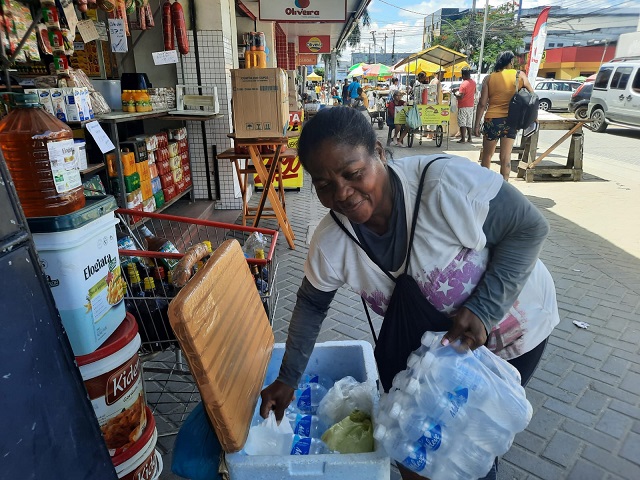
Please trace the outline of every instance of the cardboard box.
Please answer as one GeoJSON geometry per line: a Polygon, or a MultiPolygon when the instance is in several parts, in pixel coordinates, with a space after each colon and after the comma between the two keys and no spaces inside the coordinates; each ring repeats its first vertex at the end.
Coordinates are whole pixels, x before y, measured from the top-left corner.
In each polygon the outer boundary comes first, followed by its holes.
{"type": "Polygon", "coordinates": [[[233,108],[233,124],[236,138],[275,137],[285,136],[289,120],[289,116],[287,75],[284,70],[277,68],[269,68],[265,69],[240,69],[232,70],[233,108]]]}

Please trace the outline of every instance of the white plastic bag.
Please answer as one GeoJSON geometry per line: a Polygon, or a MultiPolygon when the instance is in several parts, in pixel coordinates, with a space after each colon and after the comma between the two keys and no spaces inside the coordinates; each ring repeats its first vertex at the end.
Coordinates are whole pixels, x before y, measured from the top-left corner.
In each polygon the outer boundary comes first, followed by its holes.
{"type": "Polygon", "coordinates": [[[291,448],[293,437],[293,431],[289,422],[284,417],[278,426],[274,412],[270,410],[268,418],[256,426],[250,427],[249,434],[243,450],[249,455],[289,455],[291,448]]]}
{"type": "Polygon", "coordinates": [[[350,415],[355,410],[359,410],[366,413],[371,416],[373,413],[373,402],[377,394],[375,386],[371,384],[357,382],[352,376],[347,376],[336,382],[320,403],[317,414],[324,423],[329,426],[334,425],[350,415]]]}
{"type": "Polygon", "coordinates": [[[519,373],[512,366],[483,347],[473,352],[459,352],[454,344],[446,347],[441,345],[442,334],[427,332],[422,338],[422,346],[410,356],[408,369],[398,373],[393,381],[393,389],[381,400],[374,435],[392,457],[411,470],[435,480],[463,480],[483,477],[490,469],[496,456],[502,455],[510,448],[515,434],[525,429],[532,416],[532,408],[520,383],[519,373]]]}

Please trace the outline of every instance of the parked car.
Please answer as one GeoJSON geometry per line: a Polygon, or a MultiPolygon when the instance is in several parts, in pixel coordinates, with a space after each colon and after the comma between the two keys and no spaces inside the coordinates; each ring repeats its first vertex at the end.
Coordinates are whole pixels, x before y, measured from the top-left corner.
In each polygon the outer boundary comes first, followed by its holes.
{"type": "Polygon", "coordinates": [[[640,59],[636,58],[623,58],[615,59],[601,66],[595,80],[591,97],[588,108],[588,115],[591,120],[591,129],[597,132],[604,132],[609,124],[618,124],[629,127],[640,128],[640,59]]]}
{"type": "Polygon", "coordinates": [[[594,82],[588,82],[586,81],[574,91],[569,102],[569,111],[573,113],[578,120],[584,120],[588,118],[588,106],[593,89],[594,82]]]}
{"type": "Polygon", "coordinates": [[[569,102],[572,94],[581,84],[580,82],[565,80],[561,80],[549,79],[535,84],[534,92],[538,95],[540,101],[539,105],[539,109],[547,111],[552,109],[557,110],[568,110],[569,106],[569,102]]]}

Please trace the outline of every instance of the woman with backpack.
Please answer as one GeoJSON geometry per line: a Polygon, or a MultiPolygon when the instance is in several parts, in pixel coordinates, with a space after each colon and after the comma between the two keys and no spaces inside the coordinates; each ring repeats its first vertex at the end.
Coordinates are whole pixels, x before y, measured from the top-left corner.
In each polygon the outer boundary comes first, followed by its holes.
{"type": "Polygon", "coordinates": [[[474,128],[474,135],[479,137],[483,133],[483,144],[481,158],[482,167],[490,168],[491,159],[495,151],[498,140],[500,140],[500,172],[505,180],[508,181],[511,168],[511,155],[517,132],[517,127],[508,123],[509,104],[516,91],[524,88],[533,94],[533,89],[525,73],[514,69],[514,63],[515,55],[510,51],[505,51],[498,55],[494,68],[494,72],[484,79],[480,98],[476,113],[474,128]],[[482,117],[484,113],[484,121],[481,128],[482,117]]]}

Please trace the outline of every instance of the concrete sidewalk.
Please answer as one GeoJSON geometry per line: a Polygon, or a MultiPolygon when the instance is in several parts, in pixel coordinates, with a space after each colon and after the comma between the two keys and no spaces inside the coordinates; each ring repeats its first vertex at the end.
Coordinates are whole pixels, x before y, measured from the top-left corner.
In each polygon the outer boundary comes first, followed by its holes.
{"type": "MultiPolygon", "coordinates": [[[[640,226],[635,209],[640,202],[640,167],[600,158],[587,152],[585,156],[585,177],[583,182],[536,182],[528,184],[512,175],[511,181],[541,210],[550,223],[551,233],[541,254],[555,281],[562,320],[552,335],[541,364],[527,388],[527,395],[534,408],[534,417],[526,430],[517,436],[511,449],[500,462],[499,480],[566,479],[582,480],[619,479],[638,480],[640,475],[640,226]],[[591,324],[586,330],[575,327],[574,319],[591,324]]],[[[307,175],[301,192],[286,192],[287,211],[296,236],[296,250],[290,250],[283,238],[277,247],[280,263],[278,273],[279,300],[273,327],[278,343],[286,340],[288,323],[302,277],[311,232],[327,211],[317,200],[307,175]]],[[[372,341],[359,296],[343,288],[338,292],[317,341],[352,339],[372,341]]],[[[458,144],[453,140],[439,149],[430,141],[410,149],[392,148],[395,158],[423,154],[452,153],[477,161],[480,145],[479,138],[475,145],[458,144]]],[[[165,456],[165,471],[161,478],[171,480],[170,455],[165,456]]],[[[563,151],[561,146],[551,160],[559,161],[563,151]]],[[[172,441],[168,438],[161,443],[170,450],[172,441]]],[[[386,129],[377,133],[386,144],[386,129]]],[[[540,149],[553,143],[541,139],[540,149]]],[[[374,323],[379,330],[382,318],[374,318],[374,323]]],[[[275,228],[271,221],[260,225],[275,228]]],[[[391,479],[400,478],[394,470],[391,479]]]]}

